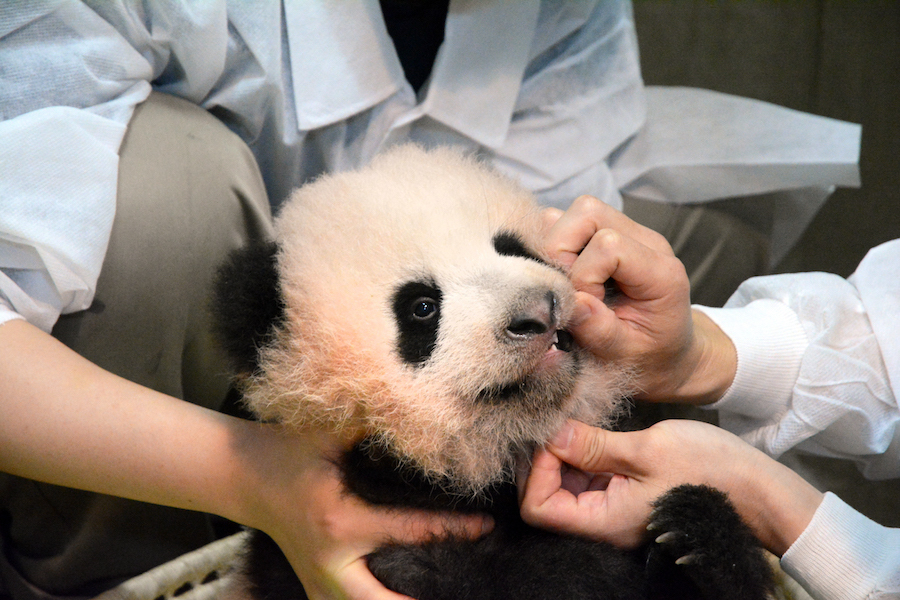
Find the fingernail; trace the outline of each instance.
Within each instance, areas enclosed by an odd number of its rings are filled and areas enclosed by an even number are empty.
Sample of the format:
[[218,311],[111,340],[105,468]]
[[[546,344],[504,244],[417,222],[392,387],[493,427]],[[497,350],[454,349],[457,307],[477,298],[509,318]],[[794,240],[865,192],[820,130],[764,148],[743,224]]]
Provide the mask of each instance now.
[[551,444],[559,449],[564,450],[568,448],[574,436],[574,428],[571,423],[567,422],[553,438],[550,442]]

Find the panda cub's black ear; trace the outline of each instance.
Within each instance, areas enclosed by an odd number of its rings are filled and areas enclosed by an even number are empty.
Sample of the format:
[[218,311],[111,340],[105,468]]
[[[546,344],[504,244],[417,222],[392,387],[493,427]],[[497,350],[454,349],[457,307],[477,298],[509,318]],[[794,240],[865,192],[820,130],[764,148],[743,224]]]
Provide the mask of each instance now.
[[281,296],[276,265],[278,246],[275,242],[252,244],[232,252],[217,273],[213,289],[212,310],[215,333],[231,360],[233,368],[240,374],[251,374],[258,366],[258,351],[269,339],[275,326],[284,320],[284,304]]

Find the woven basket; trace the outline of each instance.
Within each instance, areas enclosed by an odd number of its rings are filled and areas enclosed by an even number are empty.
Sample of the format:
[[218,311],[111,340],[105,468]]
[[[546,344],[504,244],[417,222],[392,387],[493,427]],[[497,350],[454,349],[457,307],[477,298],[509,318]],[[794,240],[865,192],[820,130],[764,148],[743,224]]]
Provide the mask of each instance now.
[[228,583],[234,564],[248,533],[242,532],[217,541],[162,565],[125,582],[114,588],[94,598],[94,600],[213,600],[221,597]]

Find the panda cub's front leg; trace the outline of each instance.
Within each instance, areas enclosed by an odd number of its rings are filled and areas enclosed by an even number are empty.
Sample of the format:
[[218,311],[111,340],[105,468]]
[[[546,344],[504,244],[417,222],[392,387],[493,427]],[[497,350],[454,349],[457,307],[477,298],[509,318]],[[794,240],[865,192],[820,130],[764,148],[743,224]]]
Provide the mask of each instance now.
[[668,586],[673,568],[687,575],[705,598],[724,598],[750,600],[769,598],[774,586],[771,569],[757,540],[748,526],[741,520],[725,493],[707,486],[681,485],[668,491],[655,502],[649,529],[656,540],[649,549],[647,565],[650,588],[662,590]]

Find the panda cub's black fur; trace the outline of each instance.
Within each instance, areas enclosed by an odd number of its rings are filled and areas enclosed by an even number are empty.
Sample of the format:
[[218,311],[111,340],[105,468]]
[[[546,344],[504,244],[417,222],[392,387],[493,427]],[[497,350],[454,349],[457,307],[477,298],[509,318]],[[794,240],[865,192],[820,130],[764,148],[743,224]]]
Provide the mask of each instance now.
[[212,304],[212,311],[215,316],[219,339],[231,360],[233,369],[238,373],[252,372],[256,368],[258,348],[266,343],[274,327],[281,323],[284,317],[284,307],[280,297],[275,259],[278,247],[274,242],[253,244],[232,254],[227,262],[219,268]]
[[434,282],[423,280],[405,282],[396,290],[393,298],[392,307],[398,325],[399,335],[397,342],[397,351],[405,363],[418,366],[423,364],[431,355],[436,345],[440,318],[441,291]]
[[[515,485],[505,475],[476,494],[460,494],[453,482],[426,473],[374,439],[362,439],[340,464],[346,490],[374,505],[490,513],[495,519],[495,529],[479,540],[443,539],[416,545],[386,545],[367,557],[369,568],[388,588],[420,600],[556,599],[639,600],[655,598],[676,600],[701,599],[764,600],[772,591],[771,571],[762,551],[748,527],[739,518],[725,494],[707,487],[683,486],[669,490],[658,499],[646,544],[634,551],[623,551],[606,544],[534,529],[520,520]],[[286,299],[277,267],[278,247],[273,244],[238,251],[220,273],[214,307],[224,341],[239,373],[260,372],[260,352],[284,324]],[[415,373],[427,368],[434,353],[444,318],[443,291],[438,282],[427,277],[412,277],[391,290],[389,312],[397,324],[396,353]],[[257,600],[306,599],[303,587],[276,545],[264,534],[254,531],[244,563],[246,595]],[[502,256],[546,264],[519,236],[500,227],[492,235],[493,251]],[[547,328],[542,320],[534,328]]]

